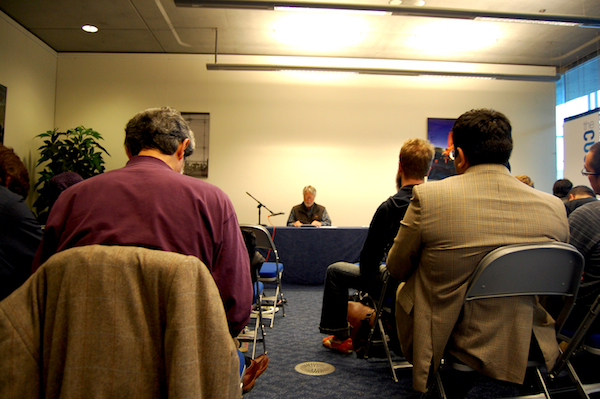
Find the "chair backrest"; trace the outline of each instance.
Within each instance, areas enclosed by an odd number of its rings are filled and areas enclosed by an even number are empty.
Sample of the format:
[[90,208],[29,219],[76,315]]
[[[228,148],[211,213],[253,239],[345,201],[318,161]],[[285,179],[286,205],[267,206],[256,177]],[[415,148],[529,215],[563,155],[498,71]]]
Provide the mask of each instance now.
[[243,224],[239,226],[242,230],[255,232],[256,240],[256,247],[271,250],[276,262],[279,263],[279,258],[277,250],[275,245],[268,231],[265,227],[260,225]]
[[24,285],[0,303],[0,353],[4,354],[0,367],[0,397],[34,397],[53,396],[57,392],[68,397],[88,392],[104,398],[117,394],[126,397],[147,398],[192,396],[197,398],[220,397],[239,398],[241,394],[237,351],[230,334],[225,312],[217,287],[207,267],[197,258],[170,252],[133,247],[93,245],[68,249],[54,255],[39,268]]
[[480,299],[527,295],[561,295],[568,298],[556,322],[558,329],[564,323],[576,297],[584,265],[584,258],[572,245],[558,242],[546,242],[542,243],[508,245],[493,250],[480,261],[472,277],[464,301],[470,301]]

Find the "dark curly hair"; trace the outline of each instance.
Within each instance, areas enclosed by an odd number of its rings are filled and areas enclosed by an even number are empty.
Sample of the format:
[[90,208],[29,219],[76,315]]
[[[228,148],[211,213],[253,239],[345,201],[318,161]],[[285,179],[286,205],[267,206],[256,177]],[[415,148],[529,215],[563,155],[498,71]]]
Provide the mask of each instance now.
[[20,159],[11,148],[8,148],[1,144],[0,145],[0,184],[16,194],[20,195],[24,198],[28,197],[29,188],[30,188],[28,171]]
[[499,112],[489,109],[475,109],[465,113],[458,118],[452,128],[454,148],[461,148],[469,161],[470,165],[487,164],[500,164],[507,165],[513,148],[513,142],[511,132],[512,129],[509,121],[505,115]]

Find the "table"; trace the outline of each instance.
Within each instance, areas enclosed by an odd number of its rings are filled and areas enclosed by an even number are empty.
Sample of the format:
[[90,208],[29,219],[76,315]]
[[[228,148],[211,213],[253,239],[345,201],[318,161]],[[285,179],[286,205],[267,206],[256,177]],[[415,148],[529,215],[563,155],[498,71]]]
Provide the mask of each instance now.
[[[306,285],[324,285],[326,266],[339,261],[344,261],[352,263],[358,262],[361,251],[368,232],[368,227],[275,227],[274,241],[281,261],[284,265],[284,270],[282,278],[282,283]],[[267,227],[271,235],[273,235],[273,227]],[[269,261],[274,260],[271,254]]]

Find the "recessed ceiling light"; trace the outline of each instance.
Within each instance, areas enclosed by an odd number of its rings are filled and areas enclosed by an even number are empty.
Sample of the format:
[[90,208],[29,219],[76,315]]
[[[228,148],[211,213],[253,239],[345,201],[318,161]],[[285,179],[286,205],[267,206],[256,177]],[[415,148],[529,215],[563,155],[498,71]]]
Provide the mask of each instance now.
[[98,29],[96,26],[92,25],[83,25],[82,28],[85,32],[91,33],[95,33],[99,30]]
[[398,5],[402,4],[402,0],[390,0],[389,3],[391,5]]

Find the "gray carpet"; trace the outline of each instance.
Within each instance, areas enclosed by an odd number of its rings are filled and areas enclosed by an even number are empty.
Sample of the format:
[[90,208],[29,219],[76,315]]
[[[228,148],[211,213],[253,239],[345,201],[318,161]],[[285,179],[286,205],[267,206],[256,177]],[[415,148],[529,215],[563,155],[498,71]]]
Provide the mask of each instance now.
[[[322,303],[322,286],[306,286],[284,285],[283,292],[287,300],[286,317],[282,317],[281,311],[276,314],[273,328],[266,328],[267,354],[270,360],[268,368],[256,381],[254,389],[243,397],[247,399],[307,399],[326,398],[337,399],[361,398],[368,399],[391,398],[413,399],[420,398],[420,394],[412,389],[411,369],[397,371],[399,383],[392,380],[387,362],[382,359],[358,359],[355,354],[339,354],[323,347],[321,342],[324,335],[319,333],[318,327]],[[469,399],[496,398],[512,396],[518,393],[484,377],[476,377],[465,397]],[[324,362],[332,365],[336,368],[331,374],[314,376],[301,374],[294,369],[296,365],[305,362]],[[463,387],[467,382],[459,375],[447,373],[442,375],[446,384],[451,385],[454,381]],[[537,385],[534,381],[534,376],[529,376],[520,393],[537,393]],[[598,376],[599,363],[596,356],[590,368],[589,363],[582,368],[593,370],[592,374]],[[556,395],[557,399],[568,399],[576,397],[572,391],[568,391],[561,395]],[[257,354],[262,353],[262,344],[258,343]]]
[[[322,346],[322,338],[326,336],[318,332],[322,301],[322,286],[300,286],[284,285],[283,290],[287,302],[286,309],[286,317],[282,317],[280,310],[276,315],[273,329],[266,327],[266,338],[267,354],[270,360],[268,368],[257,380],[254,389],[243,397],[247,399],[263,398],[268,399],[283,398],[287,399],[302,398],[366,398],[409,398],[413,392],[411,384],[411,370],[398,372],[400,381],[396,383],[392,380],[388,365],[382,360],[372,360],[358,359],[354,353],[346,355],[334,352]],[[336,370],[332,374],[314,376],[299,374],[293,367],[302,362],[324,362],[334,366]],[[257,355],[262,352],[262,344],[257,345]]]

